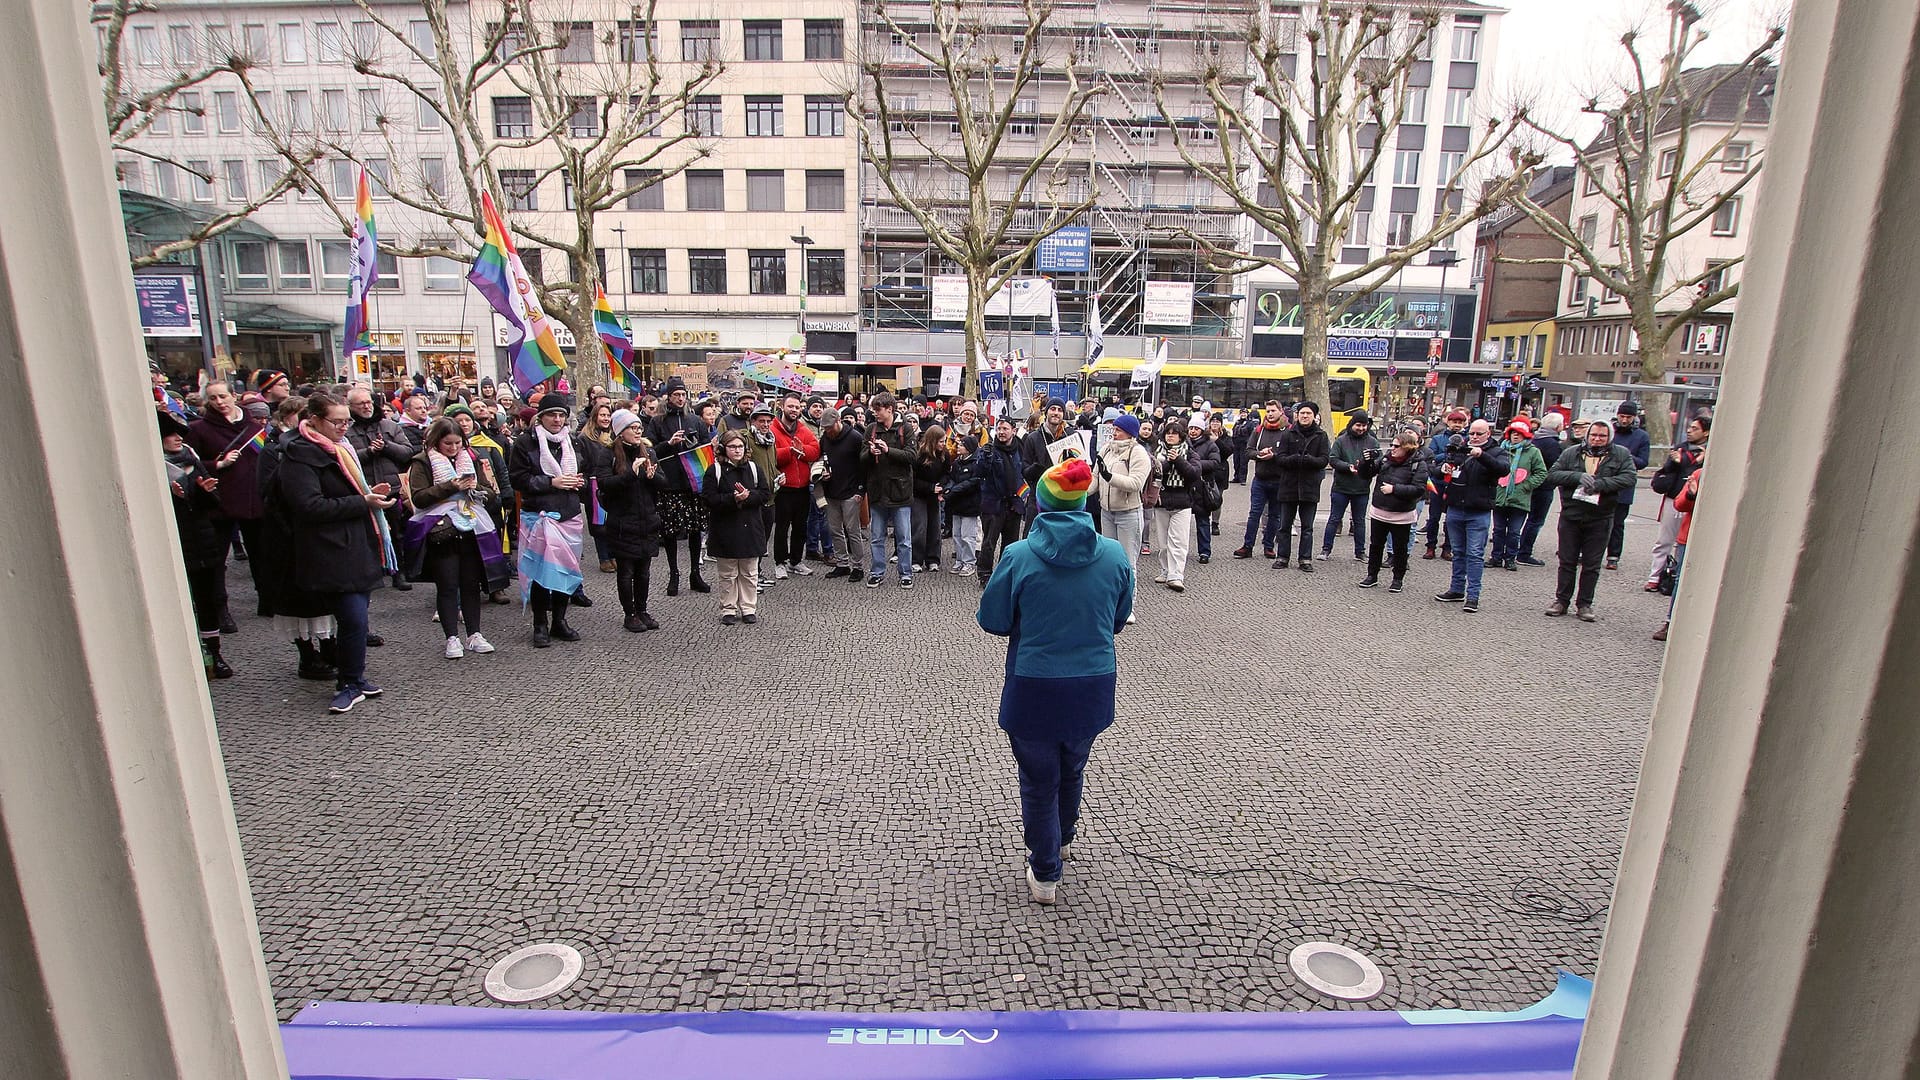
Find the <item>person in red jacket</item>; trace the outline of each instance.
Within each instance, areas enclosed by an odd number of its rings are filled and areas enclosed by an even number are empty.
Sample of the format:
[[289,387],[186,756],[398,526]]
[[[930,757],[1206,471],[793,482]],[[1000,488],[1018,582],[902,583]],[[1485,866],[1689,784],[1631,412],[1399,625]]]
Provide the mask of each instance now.
[[802,418],[803,398],[798,392],[787,391],[782,400],[780,416],[774,421],[775,459],[780,473],[774,499],[774,524],[773,545],[776,578],[790,574],[805,576],[813,572],[804,563],[805,524],[808,515],[812,464],[820,459],[821,453],[817,437]]

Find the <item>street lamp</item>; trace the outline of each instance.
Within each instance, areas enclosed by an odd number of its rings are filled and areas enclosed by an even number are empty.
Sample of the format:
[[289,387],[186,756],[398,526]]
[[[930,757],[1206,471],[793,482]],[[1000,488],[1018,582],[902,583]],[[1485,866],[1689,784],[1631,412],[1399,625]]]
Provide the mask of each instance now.
[[808,354],[806,320],[807,286],[806,267],[809,247],[814,241],[808,236],[804,227],[799,234],[790,236],[790,241],[799,246],[801,254],[799,280],[799,327],[798,338],[801,357],[800,362],[804,364]]
[[[1446,281],[1448,270],[1460,261],[1457,255],[1449,250],[1435,249],[1429,252],[1428,266],[1437,265],[1441,267],[1440,292],[1440,314],[1441,324],[1435,337],[1441,339],[1440,357],[1436,358],[1429,354],[1429,374],[1437,373],[1439,359],[1444,359],[1450,340],[1452,314],[1446,292]],[[1430,414],[1433,410],[1433,400],[1437,386],[1437,380],[1426,388],[1426,412]]]

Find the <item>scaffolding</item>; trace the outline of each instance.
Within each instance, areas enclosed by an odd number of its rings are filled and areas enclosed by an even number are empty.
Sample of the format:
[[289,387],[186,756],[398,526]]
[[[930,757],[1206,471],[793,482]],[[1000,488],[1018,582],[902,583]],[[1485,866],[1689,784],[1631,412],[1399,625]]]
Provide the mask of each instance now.
[[[1149,335],[1168,335],[1174,356],[1237,359],[1242,355],[1241,291],[1230,276],[1214,272],[1196,235],[1224,245],[1244,245],[1245,222],[1228,196],[1199,180],[1181,157],[1152,91],[1159,79],[1180,128],[1179,137],[1196,153],[1215,140],[1211,105],[1201,90],[1203,65],[1220,63],[1235,87],[1246,82],[1244,21],[1255,17],[1254,0],[1060,0],[1041,43],[1050,56],[1069,55],[1096,79],[1101,89],[1050,167],[1036,176],[1035,191],[1017,193],[1005,182],[992,192],[995,199],[1031,198],[1037,206],[1015,210],[1013,233],[1029,235],[1046,221],[1050,209],[1098,195],[1091,209],[1075,223],[1091,230],[1091,271],[1053,274],[1062,334],[1078,338],[1086,333],[1089,302],[1097,294],[1109,354],[1146,350]],[[913,216],[894,204],[867,164],[861,169],[862,328],[869,331],[915,331],[929,335],[959,328],[931,321],[933,278],[960,272],[934,248]],[[936,140],[954,115],[941,105],[943,75],[894,41],[879,21],[869,18],[862,39],[887,52],[889,109],[901,135]],[[914,195],[954,223],[964,219],[965,183],[924,152],[911,166]],[[1149,325],[1144,321],[1147,282],[1180,282],[1192,287],[1191,325]],[[988,316],[990,351],[1001,355],[1052,331],[1051,317]],[[1018,3],[981,3],[983,24],[1017,30]],[[1044,129],[1043,103],[1031,123]],[[1059,84],[1043,70],[1040,85]],[[1008,157],[1010,167],[1032,160]]]

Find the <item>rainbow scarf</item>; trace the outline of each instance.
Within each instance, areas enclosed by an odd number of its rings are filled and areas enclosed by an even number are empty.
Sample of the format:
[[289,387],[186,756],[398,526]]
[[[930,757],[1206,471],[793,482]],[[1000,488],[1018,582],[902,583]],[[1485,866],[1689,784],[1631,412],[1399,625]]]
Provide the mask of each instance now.
[[[299,426],[300,435],[331,453],[336,463],[358,493],[364,496],[372,492],[357,461],[357,456],[350,447],[333,441],[322,435],[304,419]],[[382,567],[389,574],[398,573],[400,568],[385,514],[369,506],[369,518],[380,543]]]
[[708,444],[681,453],[678,457],[692,489],[696,493],[704,491],[704,478],[707,472],[715,467],[716,457],[712,444]]

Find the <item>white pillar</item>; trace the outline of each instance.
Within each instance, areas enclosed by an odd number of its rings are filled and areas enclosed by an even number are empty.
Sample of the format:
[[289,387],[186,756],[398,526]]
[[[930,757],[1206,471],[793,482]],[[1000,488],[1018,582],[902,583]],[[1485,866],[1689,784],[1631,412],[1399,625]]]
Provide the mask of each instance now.
[[1754,215],[1740,313],[1667,657],[1576,1077],[1580,1080],[1890,1078],[1913,1075],[1920,1022],[1920,782],[1920,394],[1920,258],[1920,218],[1912,203],[1920,187],[1920,6],[1909,0],[1798,0],[1765,157],[1764,215]]
[[88,5],[65,0],[20,0],[9,6],[9,57],[0,72],[0,323],[0,548],[8,556],[0,587],[0,833],[0,1076],[221,1080],[285,1075],[241,857],[180,568],[131,293],[126,249],[106,154],[93,34],[85,20]]

